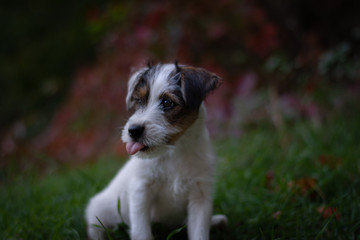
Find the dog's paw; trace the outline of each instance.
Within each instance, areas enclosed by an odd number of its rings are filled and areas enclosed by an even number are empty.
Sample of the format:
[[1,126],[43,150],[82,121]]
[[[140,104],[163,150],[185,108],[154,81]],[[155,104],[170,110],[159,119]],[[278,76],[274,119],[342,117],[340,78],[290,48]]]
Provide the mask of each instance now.
[[219,215],[213,215],[211,219],[211,226],[217,228],[223,228],[227,226],[228,222],[228,220],[226,216],[221,214],[217,214]]

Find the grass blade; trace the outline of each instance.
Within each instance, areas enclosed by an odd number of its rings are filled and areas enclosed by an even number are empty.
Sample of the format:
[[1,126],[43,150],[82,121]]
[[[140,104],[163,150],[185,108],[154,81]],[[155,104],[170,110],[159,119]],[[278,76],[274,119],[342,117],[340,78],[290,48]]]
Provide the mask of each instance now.
[[109,240],[113,240],[112,239],[108,230],[103,224],[97,216],[96,217],[97,219],[101,225],[105,232]]
[[166,240],[170,240],[174,235],[182,231],[186,226],[187,225],[185,225],[181,227],[176,229],[169,234],[166,239]]

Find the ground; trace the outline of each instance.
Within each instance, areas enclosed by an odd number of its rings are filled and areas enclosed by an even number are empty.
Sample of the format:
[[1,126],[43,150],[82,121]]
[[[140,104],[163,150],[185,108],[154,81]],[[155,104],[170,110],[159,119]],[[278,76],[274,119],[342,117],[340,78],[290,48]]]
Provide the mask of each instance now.
[[[212,231],[212,239],[360,239],[360,204],[360,158],[359,140],[360,136],[360,119],[357,112],[353,109],[330,115],[318,126],[305,119],[287,122],[283,129],[279,129],[267,122],[246,126],[240,137],[234,138],[215,139],[214,144],[218,158],[217,179],[214,200],[214,213],[227,214],[230,224],[224,229]],[[105,186],[126,160],[104,155],[91,164],[75,167],[62,167],[48,159],[50,168],[40,174],[31,168],[18,173],[10,168],[1,170],[0,201],[2,212],[0,219],[0,239],[86,239],[86,231],[84,216],[84,209],[89,198]],[[178,238],[185,235],[186,230],[179,229],[180,233],[174,233],[172,238],[167,231],[156,230],[157,239]],[[109,230],[109,237],[113,239],[127,239],[120,230]]]

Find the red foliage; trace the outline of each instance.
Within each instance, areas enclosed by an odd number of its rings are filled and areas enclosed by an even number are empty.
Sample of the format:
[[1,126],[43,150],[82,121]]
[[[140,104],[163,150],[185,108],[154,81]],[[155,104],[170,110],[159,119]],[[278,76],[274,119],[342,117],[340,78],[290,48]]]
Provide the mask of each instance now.
[[249,16],[247,23],[247,29],[245,37],[245,41],[246,47],[255,53],[260,57],[264,57],[268,56],[271,51],[275,50],[280,44],[278,37],[278,29],[275,24],[270,22],[265,13],[261,8],[255,6],[251,8],[248,14]]
[[[164,62],[178,60],[183,63],[204,67],[216,73],[223,78],[224,82],[220,89],[208,97],[208,122],[212,133],[238,136],[241,132],[242,105],[253,100],[254,106],[252,119],[259,120],[267,111],[258,107],[257,99],[252,97],[255,88],[263,82],[261,64],[266,62],[266,58],[283,45],[282,41],[279,37],[281,28],[268,17],[268,13],[255,1],[242,1],[225,0],[204,4],[196,4],[184,1],[173,1],[169,3],[147,3],[135,4],[126,1],[122,4],[112,3],[102,10],[91,8],[84,17],[97,32],[108,32],[99,46],[98,60],[91,66],[78,69],[66,100],[56,113],[47,129],[32,143],[30,148],[46,153],[62,162],[82,161],[95,156],[105,150],[121,155],[125,153],[123,146],[119,144],[118,129],[124,122],[126,115],[124,102],[126,91],[126,84],[131,68],[145,65],[147,59],[155,59]],[[319,115],[319,109],[315,103],[304,103],[295,97],[281,98],[285,110],[295,111],[297,114],[305,117]],[[316,35],[313,46],[315,50],[304,51],[297,57],[300,67],[306,67],[312,56],[319,55],[316,46]],[[7,138],[2,143],[2,148],[12,149],[12,141]],[[274,75],[278,74],[285,79],[289,79],[292,75],[279,73],[274,70]],[[300,188],[312,188],[309,180],[307,185],[296,183]],[[247,62],[259,62],[256,66]]]
[[334,218],[338,221],[340,220],[341,216],[340,212],[334,207],[329,207],[321,206],[317,208],[317,211],[321,214],[324,219]]
[[300,178],[293,181],[288,182],[288,188],[293,192],[302,196],[308,197],[312,200],[316,200],[320,197],[321,199],[325,199],[325,195],[324,194],[318,186],[317,184],[317,180],[315,178],[303,177],[305,178]]
[[265,184],[266,188],[271,189],[275,188],[274,187],[274,177],[275,175],[273,170],[269,170],[266,174],[265,179]]
[[337,166],[341,165],[342,161],[342,159],[340,158],[334,157],[336,156],[326,155],[320,155],[317,160],[318,160],[318,161],[321,165],[333,167],[337,167]]
[[[125,107],[126,85],[129,73],[130,66],[135,65],[143,61],[145,50],[138,47],[134,43],[129,44],[127,37],[118,36],[111,35],[111,44],[114,51],[111,55],[107,54],[101,57],[97,63],[90,68],[83,68],[78,71],[68,97],[66,101],[56,113],[52,121],[46,131],[34,142],[34,146],[38,149],[63,162],[81,161],[95,157],[100,152],[106,150],[123,156],[124,152],[121,147],[115,147],[119,139],[119,129],[125,118],[126,114]],[[136,36],[133,38],[139,41],[143,41]],[[123,48],[124,44],[128,47]]]

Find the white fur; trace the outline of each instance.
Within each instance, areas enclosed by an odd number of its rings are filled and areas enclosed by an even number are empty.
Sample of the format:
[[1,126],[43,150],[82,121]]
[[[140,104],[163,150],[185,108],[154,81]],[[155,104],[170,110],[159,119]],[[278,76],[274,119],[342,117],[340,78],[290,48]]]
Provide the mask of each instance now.
[[[106,188],[91,198],[86,210],[86,219],[88,227],[88,235],[90,239],[104,239],[104,233],[93,224],[99,225],[97,218],[107,227],[112,227],[123,221],[130,226],[130,235],[132,240],[148,240],[153,239],[151,231],[151,223],[156,222],[169,225],[180,226],[186,223],[188,228],[188,235],[190,240],[209,239],[209,231],[211,223],[212,207],[212,190],[215,160],[205,123],[206,110],[203,104],[201,105],[198,118],[173,145],[165,145],[165,137],[169,132],[176,133],[180,129],[172,129],[158,109],[159,96],[170,87],[168,76],[173,69],[173,65],[163,65],[154,77],[147,107],[134,113],[125,126],[122,138],[124,142],[131,141],[127,130],[130,125],[136,123],[146,123],[148,145],[158,146],[157,150],[150,153],[139,152],[132,156]],[[131,93],[136,77],[142,71],[137,71],[129,81],[129,95]],[[213,216],[215,224],[226,221],[226,217],[221,215]],[[116,209],[119,198],[121,206],[121,217]]]

